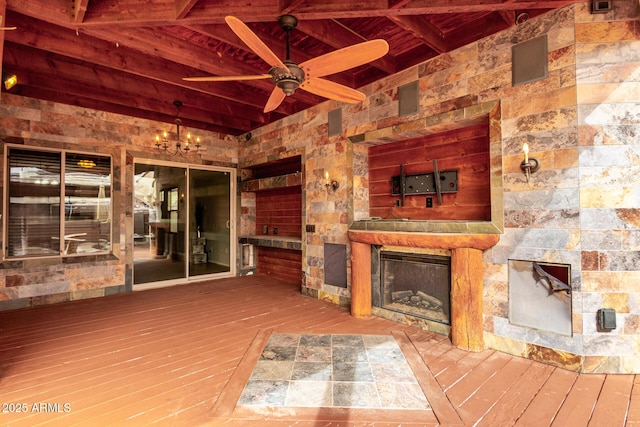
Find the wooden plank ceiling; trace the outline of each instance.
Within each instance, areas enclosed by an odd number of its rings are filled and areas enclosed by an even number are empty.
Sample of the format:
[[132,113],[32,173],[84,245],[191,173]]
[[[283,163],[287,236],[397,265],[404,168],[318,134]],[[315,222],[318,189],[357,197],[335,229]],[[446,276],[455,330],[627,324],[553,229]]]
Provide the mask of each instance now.
[[179,113],[185,126],[238,135],[319,103],[325,99],[299,89],[271,113],[262,113],[274,85],[270,79],[226,82],[185,82],[181,77],[216,75],[249,75],[267,73],[270,67],[240,40],[225,23],[224,17],[231,14],[240,18],[281,58],[285,58],[285,33],[276,22],[279,15],[292,14],[299,19],[298,27],[291,32],[290,58],[298,63],[359,42],[379,38],[386,40],[390,47],[388,54],[372,63],[326,77],[351,88],[357,88],[514,25],[518,15],[526,14],[531,18],[567,4],[574,0],[515,1],[511,0],[383,0],[361,1],[339,0],[144,0],[0,0],[0,13],[5,6],[3,26],[16,26],[17,30],[0,32],[0,42],[4,37],[2,69],[18,76],[19,83],[9,92],[30,97],[172,123],[177,113],[173,100],[181,100],[184,105]]

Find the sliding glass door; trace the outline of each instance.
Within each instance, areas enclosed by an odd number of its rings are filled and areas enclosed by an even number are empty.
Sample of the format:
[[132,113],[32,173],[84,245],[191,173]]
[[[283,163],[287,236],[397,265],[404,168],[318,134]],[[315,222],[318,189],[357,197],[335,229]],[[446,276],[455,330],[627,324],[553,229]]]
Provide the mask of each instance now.
[[229,172],[190,169],[189,206],[191,216],[189,238],[191,254],[189,261],[189,276],[195,276],[216,273],[230,272],[232,263],[231,254],[231,196],[231,183]]
[[134,184],[134,262],[133,281],[134,285],[157,283],[167,284],[178,283],[194,277],[235,274],[235,260],[231,236],[232,232],[233,205],[231,199],[234,171],[190,168],[175,164],[160,165],[136,162]]

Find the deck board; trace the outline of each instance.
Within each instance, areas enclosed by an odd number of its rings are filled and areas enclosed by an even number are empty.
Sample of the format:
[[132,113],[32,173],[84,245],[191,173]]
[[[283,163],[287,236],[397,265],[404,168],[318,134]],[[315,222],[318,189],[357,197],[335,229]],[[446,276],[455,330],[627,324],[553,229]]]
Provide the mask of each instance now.
[[568,394],[576,380],[578,374],[568,371],[560,369],[555,369],[547,379],[544,384],[538,392],[532,399],[527,407],[515,424],[516,427],[539,426],[550,426],[559,409],[563,404]]
[[587,375],[579,376],[573,386],[553,422],[551,426],[558,427],[572,425],[586,426],[589,422],[597,402],[598,397],[602,388],[606,375],[596,374],[598,375]]
[[633,384],[633,377],[626,375],[618,376],[610,375],[606,377],[603,387],[598,397],[598,403],[589,422],[589,425],[596,426],[605,425],[610,427],[621,426],[625,426],[626,415],[630,400]]
[[627,416],[627,427],[635,427],[640,426],[640,376],[635,375],[629,405]]
[[[0,313],[0,394],[2,401],[27,404],[27,413],[0,413],[0,424],[16,426],[98,425],[221,426],[289,426],[292,418],[275,411],[260,414],[235,411],[212,418],[211,410],[236,375],[242,375],[242,363],[260,331],[275,331],[279,333],[310,333],[403,334],[414,348],[412,364],[432,391],[435,418],[409,411],[403,413],[321,409],[300,411],[295,426],[325,426],[367,425],[379,427],[403,425],[408,426],[437,425],[436,418],[445,425],[460,423],[505,426],[594,425],[640,425],[640,380],[634,375],[578,374],[490,350],[472,354],[453,347],[447,337],[378,318],[355,319],[348,309],[304,296],[297,285],[257,275],[145,291]],[[38,404],[70,404],[69,413],[34,412]]]
[[503,395],[477,425],[480,426],[490,427],[508,425],[514,425],[528,406],[532,399],[538,392],[555,368],[551,366],[532,363]]

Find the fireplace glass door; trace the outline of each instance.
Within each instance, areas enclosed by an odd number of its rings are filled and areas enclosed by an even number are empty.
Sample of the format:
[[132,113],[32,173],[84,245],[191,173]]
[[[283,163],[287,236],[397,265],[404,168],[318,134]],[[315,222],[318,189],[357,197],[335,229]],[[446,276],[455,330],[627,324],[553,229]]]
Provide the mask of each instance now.
[[395,252],[382,252],[380,257],[381,263],[381,307],[390,310],[450,325],[450,291],[451,285],[450,258],[445,256],[403,253]]

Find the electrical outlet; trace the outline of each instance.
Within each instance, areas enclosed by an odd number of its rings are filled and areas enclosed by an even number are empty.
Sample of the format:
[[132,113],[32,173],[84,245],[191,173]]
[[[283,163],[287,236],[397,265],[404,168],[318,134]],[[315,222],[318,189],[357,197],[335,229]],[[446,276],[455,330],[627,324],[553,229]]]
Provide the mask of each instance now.
[[428,208],[432,208],[433,206],[433,198],[431,197],[427,197],[426,200],[426,207]]

